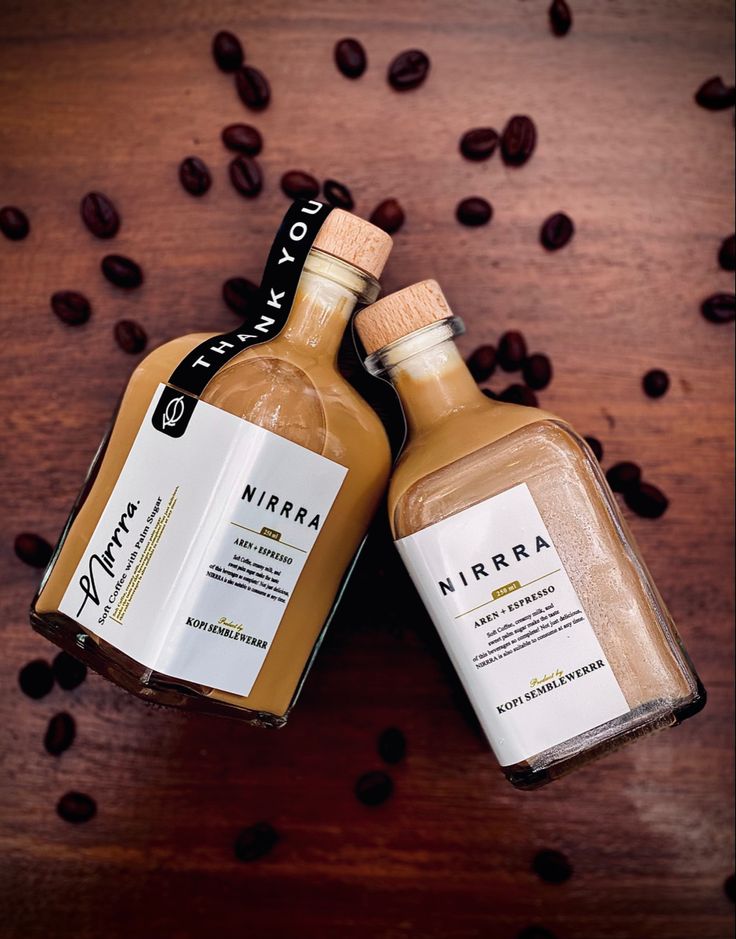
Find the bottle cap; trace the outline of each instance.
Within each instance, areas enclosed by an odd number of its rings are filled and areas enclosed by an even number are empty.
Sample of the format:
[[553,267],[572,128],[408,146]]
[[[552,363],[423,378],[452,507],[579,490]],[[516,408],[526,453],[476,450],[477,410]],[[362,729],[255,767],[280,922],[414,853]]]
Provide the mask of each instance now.
[[390,253],[393,243],[392,238],[380,228],[357,216],[341,209],[333,209],[327,217],[317,235],[312,247],[337,258],[361,270],[377,280],[380,276]]
[[453,316],[452,311],[438,283],[432,279],[419,282],[389,295],[367,307],[356,315],[355,326],[368,355],[417,330]]

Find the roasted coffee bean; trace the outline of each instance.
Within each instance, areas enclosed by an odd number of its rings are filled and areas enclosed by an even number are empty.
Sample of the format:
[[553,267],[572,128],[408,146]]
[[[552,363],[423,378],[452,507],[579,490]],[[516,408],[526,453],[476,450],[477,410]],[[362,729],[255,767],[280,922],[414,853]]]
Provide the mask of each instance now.
[[562,37],[568,33],[572,25],[572,14],[569,5],[563,0],[553,0],[548,10],[551,29],[555,36]]
[[108,196],[98,192],[90,192],[83,197],[80,204],[80,213],[83,221],[88,230],[96,237],[102,239],[107,239],[116,235],[120,226],[120,216],[115,206]]
[[732,293],[718,293],[706,298],[701,305],[701,311],[703,316],[709,321],[715,323],[725,323],[734,321],[736,314],[736,295]]
[[606,476],[608,482],[611,488],[614,492],[625,493],[629,488],[636,487],[640,484],[641,478],[641,469],[637,464],[630,462],[624,461],[616,464],[608,469]]
[[555,251],[565,246],[572,239],[574,232],[574,225],[571,219],[564,213],[555,213],[546,219],[541,228],[540,233],[540,240],[543,246],[549,251]]
[[328,204],[351,212],[354,207],[354,201],[350,190],[343,184],[331,179],[327,179],[323,185],[323,194]]
[[229,174],[232,185],[242,195],[248,198],[253,198],[259,195],[263,187],[263,175],[259,164],[253,157],[243,154],[232,160],[229,166]]
[[490,127],[483,127],[469,130],[460,138],[460,151],[468,160],[479,161],[490,158],[497,148],[499,141],[499,136],[496,130]]
[[639,516],[652,519],[662,516],[668,507],[669,501],[662,491],[655,486],[647,483],[641,483],[640,485],[629,488],[624,492],[624,499],[628,507]]
[[40,699],[49,693],[53,687],[54,679],[51,667],[45,660],[37,659],[25,665],[20,671],[18,677],[19,686],[24,694],[33,699]]
[[109,282],[121,288],[132,289],[139,287],[144,279],[142,270],[136,262],[126,256],[110,254],[103,257],[101,264],[101,269],[103,274]]
[[243,277],[233,277],[223,282],[222,293],[223,300],[228,307],[239,316],[244,317],[253,311],[260,295],[259,287],[253,282]]
[[393,781],[384,771],[373,771],[366,773],[359,777],[355,785],[354,792],[359,801],[368,806],[376,806],[386,801],[391,795],[393,791]]
[[361,43],[353,38],[345,38],[335,43],[334,55],[336,66],[343,75],[352,79],[360,77],[365,72],[367,65],[367,59],[365,50]]
[[668,374],[664,370],[658,369],[652,369],[643,376],[642,382],[643,390],[649,397],[656,398],[663,396],[667,392],[670,383]]
[[736,105],[736,87],[725,85],[721,77],[717,76],[706,80],[695,93],[695,100],[698,105],[709,110],[723,110]]
[[590,436],[585,436],[584,439],[599,462],[603,459],[603,447],[601,442],[597,438]]
[[211,188],[212,178],[210,172],[204,161],[195,156],[191,156],[184,159],[179,166],[179,178],[182,185],[185,190],[192,195],[197,196],[203,195]]
[[492,400],[499,400],[499,396],[494,392],[490,389],[486,388],[481,389],[483,394],[487,397]]
[[79,660],[65,651],[62,651],[57,654],[52,663],[53,674],[58,685],[65,690],[72,690],[79,686],[85,679],[87,674],[87,666]]
[[499,342],[497,354],[498,361],[500,365],[507,372],[519,370],[522,366],[527,356],[527,349],[526,342],[522,334],[517,331],[509,331],[503,334]]
[[383,201],[374,209],[370,216],[369,221],[389,234],[393,234],[401,228],[405,220],[405,214],[399,202],[395,199],[391,198]]
[[44,739],[44,745],[47,752],[53,755],[59,755],[69,748],[74,741],[76,730],[74,719],[67,712],[61,712],[52,717],[48,725]]
[[132,320],[119,320],[114,327],[114,336],[117,343],[123,351],[129,354],[138,354],[145,349],[147,342],[147,334],[141,325]]
[[533,871],[544,881],[548,883],[560,884],[568,880],[572,874],[572,867],[567,859],[561,852],[554,850],[542,850],[535,855],[532,864]]
[[12,206],[5,206],[0,209],[0,231],[10,240],[18,241],[24,239],[28,234],[30,230],[30,226],[29,221],[25,213],[19,208]]
[[480,197],[468,197],[459,202],[456,209],[456,218],[462,224],[471,227],[476,227],[486,224],[491,220],[493,212],[491,204],[486,200]]
[[57,805],[57,814],[64,820],[70,823],[77,824],[88,822],[95,817],[97,810],[95,801],[88,795],[75,791],[71,791],[62,796]]
[[518,384],[512,384],[499,394],[498,400],[530,407],[538,407],[538,400],[535,394],[531,389],[524,385]]
[[51,298],[51,306],[53,311],[61,321],[70,326],[76,326],[87,322],[91,314],[91,306],[89,301],[83,294],[73,291],[60,291],[53,294]]
[[428,57],[423,51],[411,49],[400,53],[389,66],[388,77],[389,84],[396,90],[401,91],[409,90],[417,87],[425,81],[430,69],[430,61]]
[[496,350],[494,346],[490,345],[482,345],[477,348],[467,360],[467,366],[474,379],[478,382],[484,381],[490,377],[494,371],[496,366]]
[[544,927],[534,925],[523,928],[517,935],[515,939],[556,939],[555,935]]
[[318,182],[314,177],[307,173],[302,171],[294,170],[284,174],[281,179],[281,187],[284,194],[293,199],[310,199],[314,198],[319,194],[320,186]]
[[16,536],[14,544],[15,553],[20,560],[33,567],[41,569],[45,568],[52,556],[52,546],[42,537],[33,533],[24,532]]
[[503,160],[507,165],[520,166],[527,162],[535,149],[537,136],[535,124],[528,116],[516,115],[511,118],[504,129],[501,140],[501,149]]
[[262,149],[263,143],[261,134],[254,126],[237,123],[226,126],[221,133],[221,138],[224,144],[228,149],[254,156],[258,155]]
[[258,111],[263,110],[269,105],[271,94],[269,83],[261,71],[251,66],[244,66],[236,71],[236,88],[243,103],[252,110]]
[[736,235],[732,235],[723,240],[719,250],[718,261],[721,268],[728,271],[732,271],[736,270]]
[[235,857],[240,861],[247,862],[257,860],[268,854],[279,841],[279,835],[272,825],[266,822],[260,822],[239,831],[234,844]]
[[238,38],[232,33],[228,31],[220,31],[215,35],[212,45],[212,52],[216,65],[224,72],[231,72],[240,67],[244,58],[244,54],[242,46]]
[[525,382],[529,388],[536,390],[542,390],[548,386],[552,378],[553,373],[551,361],[546,355],[537,353],[527,357],[522,366],[522,374]]
[[378,753],[385,763],[394,764],[401,762],[404,758],[406,754],[406,739],[401,730],[395,727],[390,727],[383,731],[378,738]]

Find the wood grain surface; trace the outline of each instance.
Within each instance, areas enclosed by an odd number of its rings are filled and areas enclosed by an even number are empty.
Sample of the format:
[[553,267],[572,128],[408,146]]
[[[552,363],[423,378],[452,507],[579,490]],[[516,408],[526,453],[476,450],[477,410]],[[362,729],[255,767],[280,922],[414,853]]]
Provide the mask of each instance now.
[[[550,34],[545,0],[424,2],[192,2],[5,0],[0,6],[0,205],[19,204],[29,215],[33,231],[22,243],[0,239],[2,502],[0,758],[3,764],[0,934],[11,937],[376,937],[484,937],[512,939],[534,924],[562,939],[721,939],[732,934],[733,906],[722,886],[733,870],[732,398],[734,325],[714,326],[698,313],[703,297],[734,286],[715,261],[721,239],[733,231],[734,110],[713,114],[694,105],[693,92],[712,74],[733,82],[733,12],[727,0],[572,0],[575,27],[564,40]],[[672,501],[660,521],[632,519],[633,529],[710,694],[705,712],[681,727],[658,734],[539,792],[517,793],[502,777],[466,712],[426,618],[383,586],[368,556],[331,631],[288,727],[278,732],[151,708],[92,674],[79,689],[31,701],[18,690],[17,671],[26,661],[55,651],[28,627],[27,611],[39,574],[15,559],[12,537],[25,529],[55,540],[134,360],[115,346],[112,327],[120,317],[141,321],[153,345],[193,330],[230,328],[235,320],[220,301],[220,283],[236,273],[257,279],[285,202],[277,180],[291,168],[349,184],[363,215],[388,196],[401,200],[407,216],[383,279],[385,291],[434,276],[468,326],[464,352],[514,326],[553,360],[556,377],[541,401],[605,444],[604,465],[633,458]],[[464,161],[456,149],[461,132],[476,125],[501,127],[512,114],[530,114],[539,128],[538,151],[522,169]],[[248,113],[210,56],[211,37],[220,28],[232,28],[273,85],[273,105],[261,114]],[[265,192],[250,202],[231,189],[220,129],[243,119],[264,133]],[[357,776],[380,766],[376,735],[393,724],[408,736],[408,758],[393,769],[393,797],[375,809],[359,804],[352,791]],[[78,200],[96,188],[113,197],[124,220],[114,243],[97,242],[79,222]],[[433,64],[425,86],[403,95],[390,90],[384,74],[393,55],[412,46],[426,50]],[[232,856],[236,831],[257,821],[270,821],[282,837],[268,857],[246,865]],[[103,281],[98,262],[111,249],[138,259],[147,274],[144,288],[125,294]],[[91,298],[95,313],[84,328],[67,328],[50,313],[49,296],[58,289],[79,289]],[[353,34],[365,44],[370,68],[358,82],[342,78],[331,60],[334,41]],[[574,218],[577,233],[567,249],[548,255],[537,242],[540,223],[558,209]],[[48,719],[60,709],[74,714],[78,740],[61,758],[47,755],[42,742]],[[187,155],[200,155],[214,171],[212,191],[196,200],[180,188],[176,166]],[[98,816],[86,825],[70,826],[55,814],[56,800],[68,790],[87,792],[97,800]],[[574,870],[566,884],[545,884],[531,869],[534,854],[547,847],[565,853]],[[488,197],[496,210],[490,226],[472,231],[456,224],[454,205],[470,194]],[[672,375],[670,393],[656,402],[642,395],[641,375],[656,365]]]

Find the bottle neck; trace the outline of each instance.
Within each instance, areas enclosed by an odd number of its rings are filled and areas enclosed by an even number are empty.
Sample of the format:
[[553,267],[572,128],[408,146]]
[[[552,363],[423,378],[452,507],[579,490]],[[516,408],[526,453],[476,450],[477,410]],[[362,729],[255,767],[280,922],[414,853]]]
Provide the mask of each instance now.
[[437,427],[438,423],[454,419],[461,413],[489,411],[491,403],[480,391],[453,341],[454,336],[462,331],[462,324],[456,317],[435,323],[392,343],[369,358],[366,366],[375,374],[383,374],[391,380],[399,395],[407,421],[410,435],[417,436]]
[[367,274],[340,260],[313,249],[307,258],[287,322],[277,341],[297,346],[304,350],[309,350],[317,357],[335,360],[345,330],[357,304],[373,302],[378,292],[378,284]]

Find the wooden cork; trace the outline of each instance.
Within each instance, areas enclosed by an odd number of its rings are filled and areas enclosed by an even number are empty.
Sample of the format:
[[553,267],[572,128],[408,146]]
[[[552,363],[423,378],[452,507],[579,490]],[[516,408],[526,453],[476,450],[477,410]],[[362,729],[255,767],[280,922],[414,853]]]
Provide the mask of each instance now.
[[362,218],[341,209],[333,209],[324,222],[312,246],[338,258],[360,269],[376,279],[380,277],[392,247],[392,238],[385,232]]
[[433,323],[454,316],[438,283],[432,279],[419,282],[389,295],[362,310],[355,319],[355,326],[368,355],[377,350],[417,330]]

